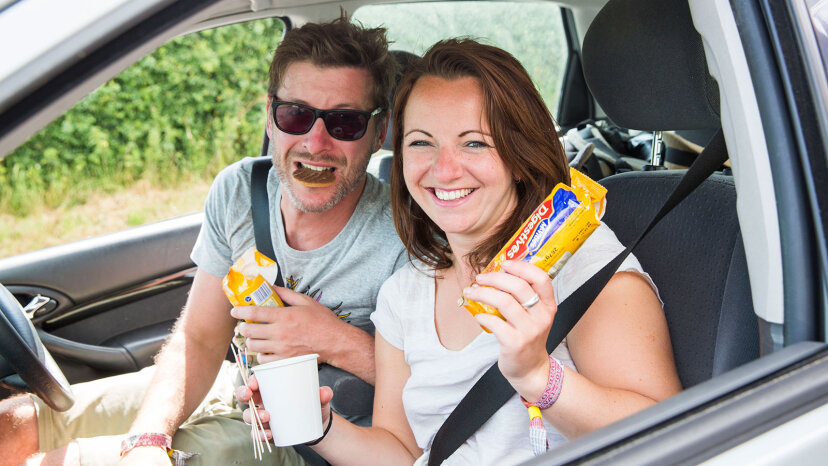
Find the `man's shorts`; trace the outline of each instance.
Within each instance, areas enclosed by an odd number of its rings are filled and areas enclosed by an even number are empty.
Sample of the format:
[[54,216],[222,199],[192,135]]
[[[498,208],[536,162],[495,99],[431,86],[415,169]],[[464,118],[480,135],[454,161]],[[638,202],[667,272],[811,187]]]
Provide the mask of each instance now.
[[[66,412],[56,412],[35,396],[31,396],[37,409],[39,443],[39,451],[48,451],[62,446],[74,439],[78,442],[82,466],[114,465],[119,461],[120,445],[135,417],[153,376],[154,366],[136,372],[73,385],[75,404]],[[271,444],[272,454],[265,447],[264,462],[254,458],[253,441],[250,435],[251,428],[242,421],[242,413],[234,404],[234,382],[238,373],[235,366],[225,361],[213,386],[204,400],[173,437],[173,449],[200,453],[187,461],[188,465],[260,465],[264,464],[301,465],[306,464],[293,448],[277,448]]]

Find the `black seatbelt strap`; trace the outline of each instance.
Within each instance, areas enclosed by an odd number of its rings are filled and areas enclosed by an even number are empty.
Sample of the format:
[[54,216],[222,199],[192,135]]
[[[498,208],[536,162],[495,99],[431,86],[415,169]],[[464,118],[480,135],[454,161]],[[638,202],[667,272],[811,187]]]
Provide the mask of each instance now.
[[267,190],[267,182],[269,171],[272,165],[272,160],[269,158],[262,158],[253,163],[251,171],[251,205],[254,228],[254,235],[257,250],[264,255],[277,262],[277,277],[274,285],[281,287],[285,287],[281,269],[276,259],[271,237],[270,230],[269,200]]
[[[630,253],[655,225],[698,186],[713,173],[722,167],[728,157],[722,130],[719,130],[688,170],[662,207],[637,237],[628,247],[588,280],[559,305],[547,341],[547,350],[550,354],[573,328]],[[500,372],[496,362],[476,383],[448,417],[435,436],[429,456],[428,466],[439,465],[483,425],[516,392]]]

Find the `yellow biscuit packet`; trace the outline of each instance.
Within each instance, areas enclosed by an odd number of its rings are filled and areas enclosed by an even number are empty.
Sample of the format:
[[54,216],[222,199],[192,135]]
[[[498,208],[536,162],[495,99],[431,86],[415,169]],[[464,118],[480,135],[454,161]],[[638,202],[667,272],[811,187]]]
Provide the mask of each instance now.
[[[512,237],[483,270],[483,273],[501,270],[501,265],[504,260],[520,260],[534,264],[547,272],[550,278],[554,278],[567,261],[599,225],[605,209],[606,188],[575,169],[570,167],[571,185],[560,183],[555,186],[550,194],[535,210]],[[463,306],[473,315],[483,312],[504,318],[496,308],[474,300],[464,299]],[[472,286],[480,286],[473,282]]]
[[[278,275],[278,264],[258,251],[252,246],[231,266],[229,271],[222,281],[222,285],[226,296],[234,307],[256,305],[254,306],[284,307],[284,304],[271,287]],[[248,350],[246,346],[246,340],[238,331],[238,324],[232,341],[235,347],[234,354],[238,359],[237,363],[243,373],[247,373],[248,368],[257,364],[257,353]]]
[[275,281],[278,274],[278,264],[255,249],[255,247],[251,247],[231,266],[229,271],[222,281],[224,292],[233,306],[246,306],[250,305],[261,306],[284,307],[284,304],[276,293],[272,290],[271,286]]

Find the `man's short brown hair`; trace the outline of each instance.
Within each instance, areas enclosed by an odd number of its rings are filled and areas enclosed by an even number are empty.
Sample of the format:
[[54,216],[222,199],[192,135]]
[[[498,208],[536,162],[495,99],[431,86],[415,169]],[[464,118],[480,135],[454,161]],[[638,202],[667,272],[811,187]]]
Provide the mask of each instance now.
[[383,112],[389,111],[391,94],[395,80],[396,63],[393,57],[388,51],[388,42],[385,35],[385,28],[366,28],[350,22],[345,13],[339,18],[327,23],[308,23],[294,30],[288,31],[276,50],[270,67],[268,92],[273,98],[280,87],[287,67],[294,62],[306,61],[320,67],[353,67],[367,70],[373,79],[372,96],[374,108],[382,106]]

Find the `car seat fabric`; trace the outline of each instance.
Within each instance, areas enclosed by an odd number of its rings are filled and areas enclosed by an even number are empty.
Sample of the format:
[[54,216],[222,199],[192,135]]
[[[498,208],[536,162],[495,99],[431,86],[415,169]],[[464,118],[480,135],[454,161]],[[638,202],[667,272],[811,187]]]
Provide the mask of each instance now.
[[584,75],[589,88],[601,107],[614,123],[623,127],[646,131],[715,128],[719,127],[719,99],[718,86],[708,71],[701,39],[692,23],[687,0],[612,0],[605,5],[590,25],[582,47]]
[[[634,252],[660,289],[680,378],[684,388],[689,387],[759,356],[758,320],[753,311],[745,256],[735,207],[736,193],[732,178],[715,174],[702,184],[656,227]],[[701,39],[694,27],[686,0],[609,0],[589,26],[582,48],[584,73],[588,87],[611,122],[626,128],[649,131],[716,130],[720,127],[719,90],[707,67]],[[682,176],[683,171],[626,172],[600,180],[608,189],[605,222],[615,230],[622,242],[628,241],[653,210],[659,208]]]
[[[395,76],[395,85],[391,95],[391,101],[393,106],[394,96],[396,91],[396,87],[403,75],[409,62],[413,59],[419,58],[417,55],[406,51],[396,50],[389,51],[396,59],[398,66],[397,72]],[[394,154],[381,155],[382,158],[379,163],[378,174],[379,180],[385,183],[390,183],[391,170],[392,162]],[[383,142],[382,149],[390,151],[393,151],[392,137],[393,123],[393,117],[392,110],[389,108],[389,117],[388,128],[385,141]]]
[[[405,72],[409,62],[413,59],[419,58],[417,55],[410,52],[399,50],[392,50],[388,52],[394,56],[397,63],[397,71],[395,75],[395,83],[391,93],[390,99],[392,107],[393,107],[396,90],[396,88]],[[393,150],[392,140],[391,136],[392,132],[393,115],[391,113],[393,109],[389,109],[389,123],[388,130],[386,134],[386,138],[381,149]]]
[[[684,388],[692,386],[759,356],[758,325],[753,309],[744,250],[735,211],[736,195],[732,177],[716,174],[709,178],[657,225],[633,252],[657,285],[662,299],[680,379]],[[678,183],[684,171],[656,171],[652,172],[628,172],[600,180],[608,190],[607,198],[608,206],[603,221],[613,229],[622,243],[628,243],[662,204]]]

